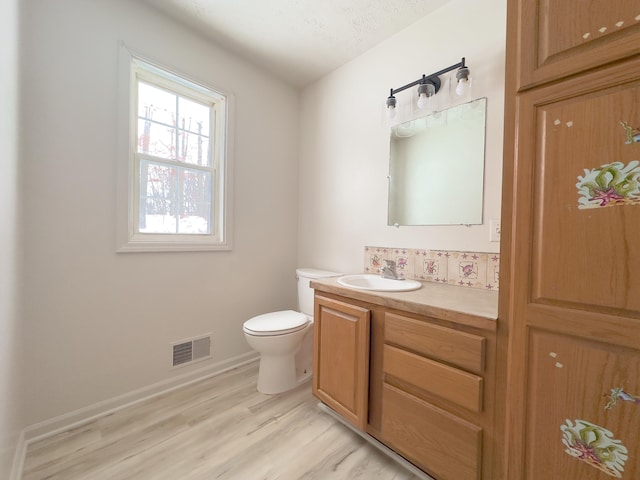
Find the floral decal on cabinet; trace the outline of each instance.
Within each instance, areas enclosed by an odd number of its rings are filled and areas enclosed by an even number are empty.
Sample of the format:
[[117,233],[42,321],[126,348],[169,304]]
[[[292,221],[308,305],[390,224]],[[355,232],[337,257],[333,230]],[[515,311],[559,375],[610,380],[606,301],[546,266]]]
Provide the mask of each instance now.
[[640,406],[640,396],[632,395],[624,391],[622,387],[611,389],[609,394],[604,394],[609,400],[605,407],[606,410],[610,410],[616,405],[619,400],[630,402]]
[[613,433],[602,427],[591,423],[585,420],[575,419],[575,424],[566,418],[566,423],[560,427],[563,433],[562,442],[565,446],[566,453],[611,476],[621,479],[625,463],[628,457],[628,451],[621,441],[614,438]]
[[640,204],[640,161],[634,160],[627,165],[617,162],[603,165],[596,169],[584,169],[584,176],[578,176],[577,188],[579,197],[578,204],[579,209],[597,208],[618,205]]
[[640,143],[640,129],[631,127],[627,122],[621,121],[620,123],[623,128],[625,132],[626,139],[625,144]]

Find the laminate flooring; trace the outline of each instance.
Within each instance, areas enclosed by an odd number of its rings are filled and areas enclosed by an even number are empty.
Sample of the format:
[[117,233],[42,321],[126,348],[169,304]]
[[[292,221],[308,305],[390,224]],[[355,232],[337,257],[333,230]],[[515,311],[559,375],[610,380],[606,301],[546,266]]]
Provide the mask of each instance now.
[[264,395],[256,391],[258,362],[247,365],[141,402],[29,445],[26,454],[22,480],[211,480],[326,480],[416,480],[416,477],[343,425],[319,409],[309,382],[289,392],[277,395]]

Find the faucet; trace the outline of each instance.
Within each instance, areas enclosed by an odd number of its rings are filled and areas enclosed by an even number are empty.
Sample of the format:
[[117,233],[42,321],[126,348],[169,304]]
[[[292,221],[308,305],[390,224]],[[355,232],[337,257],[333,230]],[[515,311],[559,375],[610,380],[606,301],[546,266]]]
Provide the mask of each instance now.
[[384,260],[387,265],[381,268],[381,274],[383,278],[398,280],[403,280],[403,278],[399,277],[396,271],[396,262],[391,260]]

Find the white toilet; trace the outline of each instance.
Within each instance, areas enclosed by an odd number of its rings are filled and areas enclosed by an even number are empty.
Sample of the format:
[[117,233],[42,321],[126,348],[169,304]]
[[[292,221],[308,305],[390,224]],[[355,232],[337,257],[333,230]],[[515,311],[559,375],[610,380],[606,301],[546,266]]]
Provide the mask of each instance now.
[[243,323],[243,330],[248,344],[260,354],[260,362],[257,388],[260,393],[271,394],[280,393],[291,389],[311,378],[313,355],[313,326],[314,292],[309,284],[311,279],[333,277],[341,274],[309,268],[296,269],[299,313],[292,310],[279,311],[256,316]]

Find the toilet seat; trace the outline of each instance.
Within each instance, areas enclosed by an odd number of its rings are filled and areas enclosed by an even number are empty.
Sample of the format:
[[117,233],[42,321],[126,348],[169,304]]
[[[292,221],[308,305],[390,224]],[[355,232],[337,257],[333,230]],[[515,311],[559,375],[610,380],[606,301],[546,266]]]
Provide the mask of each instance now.
[[290,310],[278,311],[260,315],[247,320],[243,325],[243,331],[249,335],[258,336],[268,336],[283,335],[296,332],[305,328],[309,322],[309,317],[302,313]]

